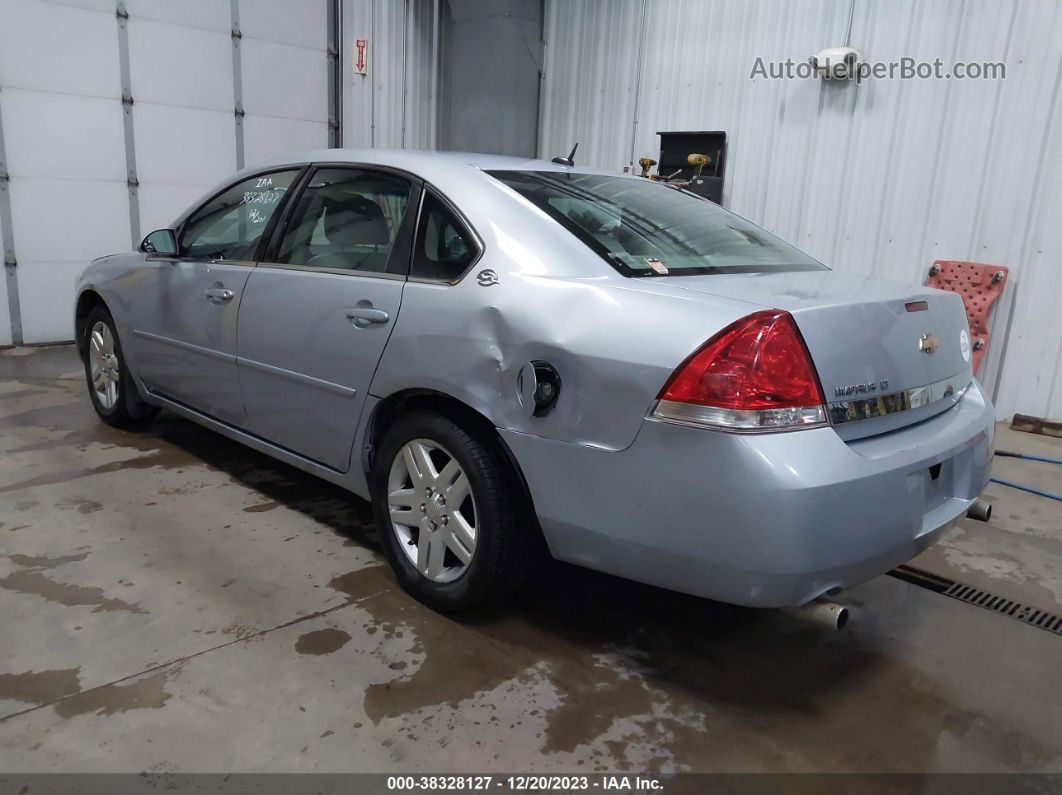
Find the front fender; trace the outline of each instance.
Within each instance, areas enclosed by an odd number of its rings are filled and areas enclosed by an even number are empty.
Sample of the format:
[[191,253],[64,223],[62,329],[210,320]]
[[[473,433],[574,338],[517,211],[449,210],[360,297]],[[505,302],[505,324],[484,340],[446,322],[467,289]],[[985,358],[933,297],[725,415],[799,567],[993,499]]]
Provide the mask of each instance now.
[[136,280],[143,278],[144,255],[137,253],[111,255],[94,261],[78,277],[75,289],[74,311],[75,315],[75,340],[78,345],[79,353],[83,355],[84,331],[80,326],[78,309],[87,293],[94,293],[103,302],[114,321],[127,367],[139,386],[140,380],[135,348],[132,342],[132,330],[134,326],[131,284]]

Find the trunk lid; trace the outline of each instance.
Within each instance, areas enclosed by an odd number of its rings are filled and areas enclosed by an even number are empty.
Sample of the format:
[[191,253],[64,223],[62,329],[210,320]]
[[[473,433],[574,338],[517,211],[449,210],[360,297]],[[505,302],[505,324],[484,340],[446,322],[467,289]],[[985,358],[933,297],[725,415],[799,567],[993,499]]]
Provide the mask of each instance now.
[[[807,344],[838,431],[845,438],[859,438],[917,422],[953,405],[958,396],[945,400],[949,380],[958,395],[972,378],[970,344],[966,315],[961,297],[954,293],[882,280],[876,277],[830,271],[728,274],[653,279],[674,288],[741,300],[764,307],[789,310]],[[849,418],[873,414],[887,403],[876,398],[908,391],[918,390],[912,397],[914,408],[858,421],[843,422],[844,403],[851,407]],[[853,402],[869,400],[871,405],[852,406]]]

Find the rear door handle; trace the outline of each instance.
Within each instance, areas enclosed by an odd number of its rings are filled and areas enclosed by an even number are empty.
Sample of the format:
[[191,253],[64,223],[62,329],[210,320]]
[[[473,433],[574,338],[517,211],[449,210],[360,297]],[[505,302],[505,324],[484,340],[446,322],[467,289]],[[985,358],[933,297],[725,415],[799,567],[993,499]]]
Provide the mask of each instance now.
[[213,287],[205,290],[205,295],[211,302],[216,303],[229,302],[234,296],[234,291],[225,288]]
[[352,324],[356,327],[362,328],[372,323],[376,323],[380,324],[388,322],[389,318],[388,312],[370,307],[357,307],[346,310],[346,317],[351,320]]

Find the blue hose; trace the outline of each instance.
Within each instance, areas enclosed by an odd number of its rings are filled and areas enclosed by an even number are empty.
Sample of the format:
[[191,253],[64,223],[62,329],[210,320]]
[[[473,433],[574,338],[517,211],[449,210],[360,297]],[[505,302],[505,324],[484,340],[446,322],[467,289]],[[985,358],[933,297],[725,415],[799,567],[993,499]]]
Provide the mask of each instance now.
[[1056,495],[1030,487],[1013,482],[992,478],[991,482],[997,483],[1003,485],[1058,501],[1062,501],[1062,496]]
[[1006,451],[996,450],[995,455],[1048,463],[1055,464],[1062,464],[1062,459],[1056,459],[1038,456],[1024,454]]
[[[1062,496],[1055,495],[1044,491],[1013,482],[992,478],[991,481],[1003,485],[1052,499],[1062,501]],[[1024,454],[1008,451],[996,450],[995,455],[1054,464],[1062,464],[1062,460]]]

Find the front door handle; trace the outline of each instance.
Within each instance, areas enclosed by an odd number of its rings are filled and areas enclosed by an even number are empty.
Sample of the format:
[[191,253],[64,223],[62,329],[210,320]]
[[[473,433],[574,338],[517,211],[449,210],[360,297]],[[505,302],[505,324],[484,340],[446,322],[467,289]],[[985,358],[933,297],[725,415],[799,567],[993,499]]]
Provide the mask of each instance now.
[[205,290],[205,295],[211,302],[216,303],[228,302],[234,298],[234,291],[225,288],[217,287],[213,287]]
[[351,308],[346,311],[346,316],[352,323],[356,327],[363,328],[372,323],[382,324],[388,322],[389,318],[388,312],[368,306]]

